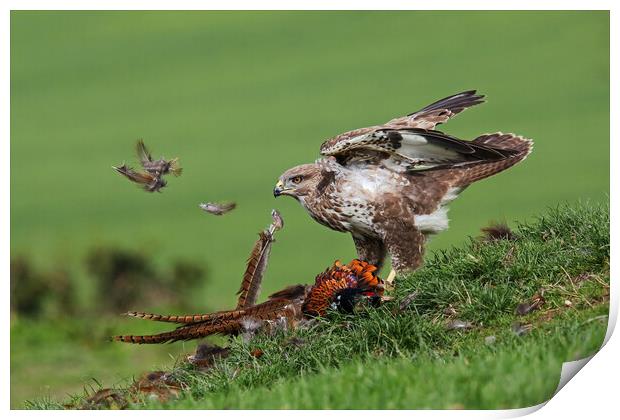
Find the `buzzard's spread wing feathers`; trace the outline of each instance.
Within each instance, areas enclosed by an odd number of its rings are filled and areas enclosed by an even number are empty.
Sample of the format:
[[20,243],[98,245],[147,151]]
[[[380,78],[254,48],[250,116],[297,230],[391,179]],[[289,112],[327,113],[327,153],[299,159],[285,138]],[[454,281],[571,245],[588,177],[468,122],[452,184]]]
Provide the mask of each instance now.
[[353,139],[363,136],[370,135],[377,130],[388,129],[394,129],[415,128],[429,130],[434,130],[437,125],[447,122],[451,118],[469,107],[479,104],[484,102],[484,95],[477,95],[475,90],[470,90],[446,97],[427,106],[418,111],[403,117],[399,117],[391,120],[385,124],[371,127],[362,128],[343,133],[328,140],[323,143],[320,150],[321,154],[326,155],[334,155],[347,148],[347,144]]
[[382,128],[344,141],[333,147],[330,151],[342,164],[349,166],[363,164],[379,164],[400,172],[438,167],[455,167],[476,162],[499,160],[515,155],[516,151],[508,149],[490,147],[486,144],[479,142],[463,141],[438,131],[411,128],[401,129]]
[[405,117],[397,118],[387,123],[387,125],[404,123],[411,127],[429,129],[433,129],[438,125],[447,122],[449,118],[454,116],[466,109],[484,102],[484,95],[477,95],[475,89],[446,97],[431,104],[416,112],[410,114]]

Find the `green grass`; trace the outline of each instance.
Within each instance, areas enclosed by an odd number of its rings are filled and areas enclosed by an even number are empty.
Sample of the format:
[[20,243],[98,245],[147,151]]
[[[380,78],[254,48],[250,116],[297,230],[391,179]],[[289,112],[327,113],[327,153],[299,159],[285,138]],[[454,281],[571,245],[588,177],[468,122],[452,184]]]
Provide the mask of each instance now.
[[[538,404],[551,397],[559,382],[561,365],[564,361],[579,359],[598,350],[605,334],[607,317],[596,318],[597,315],[607,315],[607,307],[561,320],[530,337],[520,338],[506,333],[500,338],[501,344],[487,346],[479,335],[467,345],[458,346],[458,355],[416,354],[404,354],[391,359],[377,357],[366,360],[345,361],[338,370],[328,367],[320,368],[316,373],[276,381],[272,384],[257,387],[231,386],[213,394],[190,393],[185,399],[164,404],[146,405],[149,408],[200,409],[452,409],[460,408],[475,409],[519,408]],[[203,381],[189,382],[196,387],[208,387],[208,377]],[[594,323],[588,326],[582,324],[589,321]]]
[[[197,372],[180,358],[172,373],[187,389],[182,398],[161,404],[149,400],[133,404],[137,408],[497,408],[516,408],[537,404],[550,398],[557,385],[562,362],[582,358],[598,350],[605,335],[609,292],[609,212],[607,206],[582,204],[574,207],[563,206],[547,212],[532,223],[519,225],[514,242],[506,240],[489,243],[471,239],[466,246],[439,253],[427,261],[424,267],[408,277],[397,279],[396,299],[377,309],[368,308],[355,315],[331,314],[310,327],[268,336],[260,335],[248,343],[236,338],[231,341],[232,354],[206,373]],[[515,315],[517,304],[530,300],[538,292],[546,298],[543,307],[524,316]],[[473,323],[474,329],[464,331],[447,329],[446,324],[451,318]],[[514,334],[515,322],[531,325],[531,331],[523,335]],[[401,302],[414,291],[418,294],[410,306],[401,310]],[[35,401],[31,407],[54,407],[53,403]],[[263,356],[257,359],[250,354],[253,349],[262,349]],[[301,346],[290,345],[291,337],[301,340]],[[453,308],[455,315],[446,314],[446,308]],[[493,344],[486,341],[489,336],[495,337]]]
[[[11,13],[11,255],[23,254],[44,269],[67,266],[78,284],[83,324],[101,332],[111,320],[98,320],[92,309],[94,280],[85,270],[82,259],[93,246],[114,244],[148,251],[161,267],[177,257],[204,261],[210,275],[202,293],[195,293],[196,306],[210,310],[231,307],[255,233],[269,223],[269,211],[277,206],[287,223],[274,249],[264,288],[266,294],[294,281],[308,281],[332,260],[355,257],[350,237],[316,225],[293,200],[272,198],[271,189],[280,173],[294,165],[315,160],[322,140],[349,129],[381,122],[415,110],[448,94],[475,87],[488,96],[488,103],[465,113],[441,128],[465,139],[500,129],[534,138],[535,150],[526,162],[492,179],[475,184],[450,206],[451,228],[429,244],[435,251],[462,244],[491,220],[526,220],[559,203],[588,199],[605,202],[609,188],[609,12],[84,12],[15,11]],[[56,332],[61,321],[39,321],[35,325],[16,318],[11,327],[11,402],[16,406],[47,391],[56,399],[82,388],[79,372],[110,380],[109,364],[116,364],[121,372],[152,368],[168,361],[166,351],[144,347],[132,355],[96,344],[85,350],[78,337]],[[145,194],[116,175],[109,166],[132,158],[133,142],[142,136],[156,155],[178,156],[186,172],[160,194]],[[237,200],[238,210],[221,218],[206,216],[197,207],[199,201]],[[74,358],[75,374],[51,376],[47,373],[64,364],[78,351],[92,356]],[[118,330],[151,328],[126,321]],[[66,321],[60,331],[89,329]],[[48,330],[39,346],[28,346],[42,330]],[[157,309],[160,302],[152,302],[138,309]]]

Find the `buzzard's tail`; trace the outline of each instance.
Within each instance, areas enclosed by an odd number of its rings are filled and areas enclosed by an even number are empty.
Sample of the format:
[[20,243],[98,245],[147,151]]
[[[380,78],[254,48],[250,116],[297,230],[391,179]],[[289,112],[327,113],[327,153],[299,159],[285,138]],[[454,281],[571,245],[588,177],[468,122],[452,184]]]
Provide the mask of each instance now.
[[533,141],[511,133],[506,134],[500,132],[496,133],[482,135],[472,141],[474,143],[498,150],[511,151],[510,156],[504,159],[474,163],[462,169],[462,175],[458,180],[454,186],[459,187],[464,187],[474,182],[488,177],[494,175],[511,167],[525,159],[533,149]]

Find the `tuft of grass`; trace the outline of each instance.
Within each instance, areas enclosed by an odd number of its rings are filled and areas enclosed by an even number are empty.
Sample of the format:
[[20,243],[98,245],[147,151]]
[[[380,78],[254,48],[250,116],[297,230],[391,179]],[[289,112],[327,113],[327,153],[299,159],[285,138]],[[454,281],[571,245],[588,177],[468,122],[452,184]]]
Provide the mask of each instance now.
[[[397,278],[395,299],[379,308],[366,308],[354,315],[332,313],[306,328],[257,336],[247,344],[237,337],[230,340],[230,357],[218,361],[208,372],[199,372],[180,358],[171,373],[184,390],[179,399],[158,402],[137,398],[131,406],[136,408],[514,408],[537,404],[551,397],[558,381],[562,362],[584,357],[598,350],[605,334],[609,292],[609,205],[582,203],[571,207],[564,205],[550,210],[532,222],[518,225],[509,240],[486,240],[471,238],[465,246],[436,253],[428,258],[423,268],[408,276]],[[543,305],[524,315],[517,315],[516,307],[540,295]],[[29,407],[58,407],[50,402],[30,402]],[[256,348],[261,350],[261,357],[252,356]]]

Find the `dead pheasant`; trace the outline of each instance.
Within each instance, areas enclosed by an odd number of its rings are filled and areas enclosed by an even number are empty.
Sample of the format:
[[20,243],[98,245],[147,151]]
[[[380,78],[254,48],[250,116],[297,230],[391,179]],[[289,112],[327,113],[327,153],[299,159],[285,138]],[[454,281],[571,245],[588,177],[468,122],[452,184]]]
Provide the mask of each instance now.
[[295,285],[273,294],[264,303],[230,311],[223,311],[200,315],[161,315],[138,312],[128,312],[129,316],[145,319],[183,324],[175,330],[155,335],[140,336],[130,335],[112,337],[114,341],[142,344],[162,343],[201,338],[213,334],[239,334],[243,329],[245,323],[256,321],[267,322],[285,320],[288,325],[293,326],[303,319],[325,315],[330,308],[350,313],[361,299],[367,299],[373,304],[378,304],[383,294],[383,281],[376,276],[377,267],[360,260],[354,260],[345,265],[336,260],[333,266],[317,276],[314,285]]
[[317,276],[314,285],[298,285],[290,286],[269,296],[267,301],[260,304],[256,304],[276,232],[283,228],[284,223],[280,213],[273,209],[271,214],[272,222],[268,228],[261,232],[251,252],[238,294],[238,302],[235,310],[217,312],[195,315],[163,315],[140,312],[127,312],[128,316],[149,320],[182,324],[175,330],[159,334],[143,336],[128,335],[112,337],[114,341],[142,344],[150,344],[195,339],[218,333],[223,334],[238,334],[250,324],[258,324],[284,321],[286,325],[293,326],[306,317],[324,316],[330,307],[347,312],[352,312],[357,302],[368,298],[373,305],[379,303],[383,294],[383,281],[376,276],[377,267],[359,260],[354,260],[345,266],[336,260],[333,266]]

